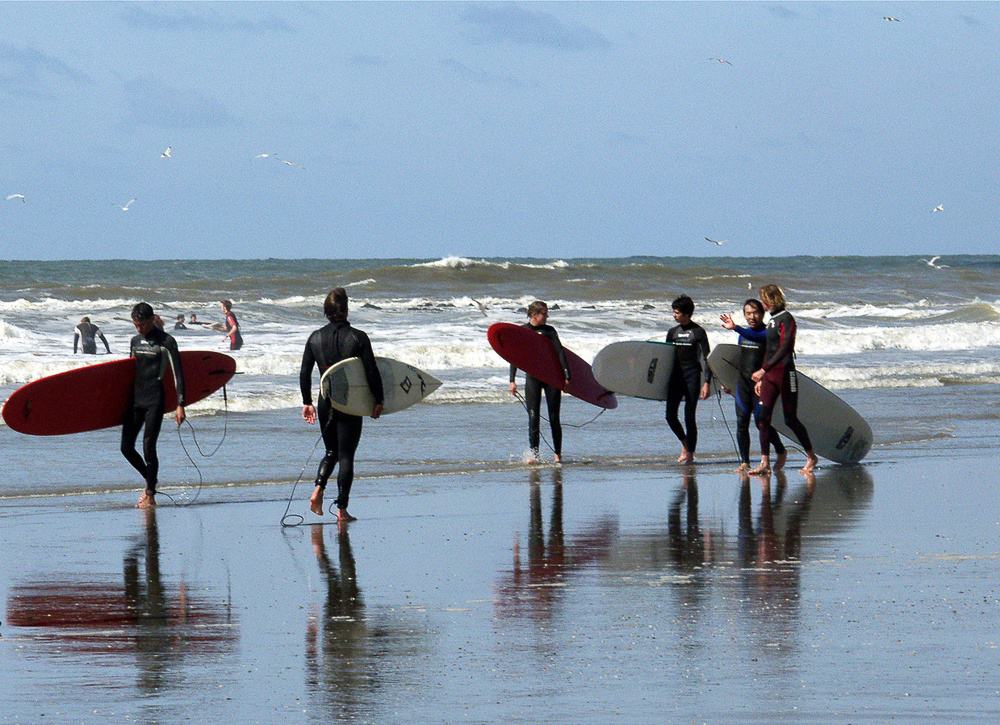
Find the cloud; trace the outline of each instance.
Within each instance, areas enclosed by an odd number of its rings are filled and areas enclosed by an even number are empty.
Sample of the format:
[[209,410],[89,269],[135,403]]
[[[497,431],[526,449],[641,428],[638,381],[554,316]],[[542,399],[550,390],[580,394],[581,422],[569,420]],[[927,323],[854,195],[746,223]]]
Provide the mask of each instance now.
[[536,10],[528,10],[514,3],[498,3],[494,4],[477,4],[466,7],[460,18],[471,27],[470,38],[473,42],[486,43],[499,43],[508,42],[516,44],[546,47],[561,50],[574,50],[604,49],[611,46],[610,41],[602,34],[582,24],[574,22],[563,22],[554,15]]
[[88,75],[74,68],[57,58],[31,47],[19,47],[0,41],[0,91],[12,96],[23,97],[49,97],[53,95],[51,87],[60,80],[67,80],[79,85],[89,85],[92,81]]
[[441,65],[447,68],[466,80],[479,84],[489,86],[504,85],[512,87],[524,87],[525,83],[512,76],[494,74],[487,71],[470,67],[453,58],[445,58],[440,61]]
[[239,121],[218,101],[191,90],[183,90],[170,87],[157,78],[148,76],[124,82],[124,89],[128,114],[127,120],[137,125],[171,129],[198,128],[211,128],[238,125]]
[[161,31],[228,32],[236,32],[253,34],[282,33],[294,32],[293,28],[283,20],[270,14],[259,20],[250,20],[245,18],[226,16],[214,11],[192,12],[174,9],[167,12],[155,12],[137,4],[130,4],[118,15],[124,23],[135,29]]

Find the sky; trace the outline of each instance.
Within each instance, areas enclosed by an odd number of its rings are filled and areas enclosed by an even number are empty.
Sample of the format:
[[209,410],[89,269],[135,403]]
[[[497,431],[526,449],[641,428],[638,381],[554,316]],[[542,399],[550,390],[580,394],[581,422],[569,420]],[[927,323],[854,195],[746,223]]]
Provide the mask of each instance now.
[[1000,237],[1000,86],[1000,3],[11,3],[0,6],[0,259],[587,257],[761,255],[994,254]]

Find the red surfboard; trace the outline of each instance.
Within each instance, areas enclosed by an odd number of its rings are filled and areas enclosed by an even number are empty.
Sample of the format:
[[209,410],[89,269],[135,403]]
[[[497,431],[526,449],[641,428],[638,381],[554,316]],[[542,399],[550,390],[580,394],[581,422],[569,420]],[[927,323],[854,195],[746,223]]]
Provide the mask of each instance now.
[[[135,373],[135,360],[127,358],[82,367],[45,377],[22,386],[9,397],[2,410],[2,418],[12,430],[31,435],[62,435],[82,432],[120,425],[129,401]],[[211,351],[182,351],[180,355],[186,388],[186,405],[190,405],[206,397],[226,384],[235,373],[235,360],[228,355]],[[165,413],[173,411],[177,403],[172,373],[164,377]]]
[[599,384],[594,377],[590,364],[564,346],[563,348],[571,376],[569,386],[565,385],[562,369],[554,346],[550,340],[526,327],[499,321],[488,328],[487,337],[494,350],[503,358],[513,365],[545,383],[560,389],[582,400],[602,408],[613,409],[619,405],[614,394]]

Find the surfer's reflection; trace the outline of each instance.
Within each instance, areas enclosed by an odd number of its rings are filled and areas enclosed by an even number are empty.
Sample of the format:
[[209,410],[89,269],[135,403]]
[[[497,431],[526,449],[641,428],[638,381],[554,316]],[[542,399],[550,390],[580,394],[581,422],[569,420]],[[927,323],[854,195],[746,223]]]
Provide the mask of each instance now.
[[13,626],[41,628],[42,636],[58,643],[59,649],[89,655],[136,655],[138,688],[146,693],[152,693],[182,682],[177,664],[186,656],[230,652],[237,635],[230,625],[230,609],[227,604],[209,602],[191,594],[183,581],[174,589],[165,583],[161,572],[159,535],[155,508],[142,510],[143,528],[123,554],[123,581],[90,582],[71,580],[44,582],[15,587],[8,603],[8,621]]
[[526,550],[522,556],[520,537],[515,538],[513,546],[513,568],[497,585],[496,611],[501,616],[527,616],[541,621],[551,617],[554,604],[561,598],[569,576],[607,555],[617,534],[617,522],[609,518],[603,518],[590,526],[583,534],[573,537],[571,543],[566,544],[563,523],[563,468],[557,467],[551,469],[552,494],[547,537],[545,532],[541,486],[542,470],[532,469],[529,473],[529,521]]

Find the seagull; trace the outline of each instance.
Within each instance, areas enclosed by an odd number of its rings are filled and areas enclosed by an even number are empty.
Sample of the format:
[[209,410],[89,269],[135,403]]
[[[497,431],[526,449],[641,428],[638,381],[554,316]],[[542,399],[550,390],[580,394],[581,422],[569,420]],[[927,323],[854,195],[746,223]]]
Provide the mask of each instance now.
[[709,58],[709,60],[714,61],[720,64],[724,64],[732,66],[733,64],[729,61],[727,59],[715,57],[711,57],[713,58]]
[[292,168],[304,169],[304,166],[298,163],[288,160],[283,160],[280,162]]
[[920,261],[922,261],[932,268],[937,269],[949,268],[949,265],[941,265],[937,264],[937,260],[941,258],[940,256],[935,256],[930,259],[921,258]]
[[484,303],[471,297],[472,300],[478,307],[484,316],[488,316],[487,312],[488,306]]
[[161,158],[168,159],[172,159],[172,146],[167,146],[161,153]]
[[24,204],[26,200],[24,194],[18,193],[15,193],[8,195],[4,198],[8,201],[20,200]]
[[130,207],[136,200],[136,198],[130,198],[124,205],[119,207],[123,212],[128,212]]
[[883,20],[889,22],[901,22],[901,19],[891,16],[883,16]]
[[272,158],[275,154],[271,153],[261,153],[254,156],[254,160],[263,159]]
[[940,204],[938,205],[932,209],[932,213],[943,212],[944,210],[944,204]]
[[717,246],[721,246],[726,243],[727,243],[728,240],[716,240],[709,238],[707,236],[703,238],[709,242],[716,245]]

